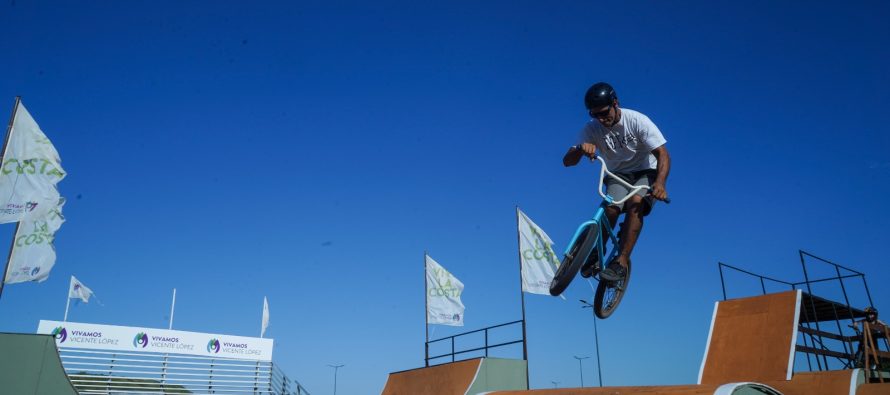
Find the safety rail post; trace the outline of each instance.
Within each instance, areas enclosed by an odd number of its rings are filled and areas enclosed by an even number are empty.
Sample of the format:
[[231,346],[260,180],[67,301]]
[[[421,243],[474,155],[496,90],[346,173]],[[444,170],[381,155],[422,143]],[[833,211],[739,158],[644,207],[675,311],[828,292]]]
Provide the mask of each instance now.
[[256,395],[259,390],[259,361],[256,361],[255,365],[254,380],[254,386],[253,391]]
[[[799,250],[799,254],[803,272],[808,294],[813,295],[812,291],[811,282],[810,282],[804,256],[804,251]],[[810,302],[810,306],[812,309],[815,318],[817,315],[815,307],[815,303],[811,297]],[[815,357],[820,371],[822,371],[822,362],[820,361],[818,356]],[[823,355],[823,360],[825,364],[827,370],[828,365],[827,358]],[[815,324],[817,330],[822,331],[817,320]]]
[[485,352],[485,356],[487,357],[489,356],[488,351],[488,328],[486,328],[484,332],[484,336]]
[[166,388],[167,380],[166,382],[167,377],[168,359],[168,354],[166,353],[165,352],[162,365],[161,384],[161,389]]
[[[274,373],[276,368],[273,362],[269,361],[269,386],[270,392],[274,392]],[[282,371],[282,390],[286,395],[287,378]]]

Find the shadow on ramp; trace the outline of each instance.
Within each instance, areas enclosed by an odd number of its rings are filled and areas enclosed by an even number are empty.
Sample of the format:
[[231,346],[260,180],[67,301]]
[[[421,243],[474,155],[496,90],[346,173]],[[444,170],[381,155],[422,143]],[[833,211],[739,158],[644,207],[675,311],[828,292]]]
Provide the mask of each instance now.
[[64,372],[53,335],[0,333],[0,393],[6,394],[63,395],[74,395],[78,393]]

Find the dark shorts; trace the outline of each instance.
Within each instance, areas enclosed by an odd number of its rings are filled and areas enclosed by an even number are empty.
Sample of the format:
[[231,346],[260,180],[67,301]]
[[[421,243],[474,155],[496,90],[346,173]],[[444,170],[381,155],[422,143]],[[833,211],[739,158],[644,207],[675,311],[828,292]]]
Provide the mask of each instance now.
[[[644,185],[651,186],[654,182],[657,175],[657,171],[653,169],[651,170],[645,170],[629,173],[614,173],[619,177],[630,184],[636,186]],[[612,177],[607,175],[604,181],[606,185],[606,193],[615,200],[621,200],[630,193],[631,189],[620,183]],[[649,194],[649,190],[643,189],[636,193],[643,198],[643,215],[647,215],[651,212],[656,200]],[[617,207],[620,211],[624,211],[624,203],[610,205]]]

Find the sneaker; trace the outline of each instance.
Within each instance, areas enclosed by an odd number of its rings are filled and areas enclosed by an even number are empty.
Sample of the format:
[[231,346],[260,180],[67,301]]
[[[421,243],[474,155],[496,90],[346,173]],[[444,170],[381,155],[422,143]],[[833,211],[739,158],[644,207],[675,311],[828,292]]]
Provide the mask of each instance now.
[[620,265],[617,260],[613,260],[606,269],[605,269],[599,273],[600,278],[609,281],[619,281],[624,279],[627,272],[626,268]]
[[599,255],[596,248],[590,254],[587,260],[582,266],[580,270],[580,273],[583,278],[588,278],[594,275],[599,268]]

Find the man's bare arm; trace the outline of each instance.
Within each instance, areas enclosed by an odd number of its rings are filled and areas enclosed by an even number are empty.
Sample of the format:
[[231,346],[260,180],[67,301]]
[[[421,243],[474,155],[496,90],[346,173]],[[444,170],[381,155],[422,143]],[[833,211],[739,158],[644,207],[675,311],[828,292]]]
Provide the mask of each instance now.
[[663,146],[658,147],[651,151],[657,160],[657,166],[656,168],[657,172],[656,179],[652,186],[652,194],[656,199],[665,200],[668,196],[666,190],[666,181],[670,172],[671,162],[670,155],[664,144]]
[[568,167],[572,166],[577,165],[582,157],[585,156],[592,158],[594,157],[596,150],[596,145],[589,143],[584,143],[576,146],[571,147],[564,156],[563,161],[564,166]]

